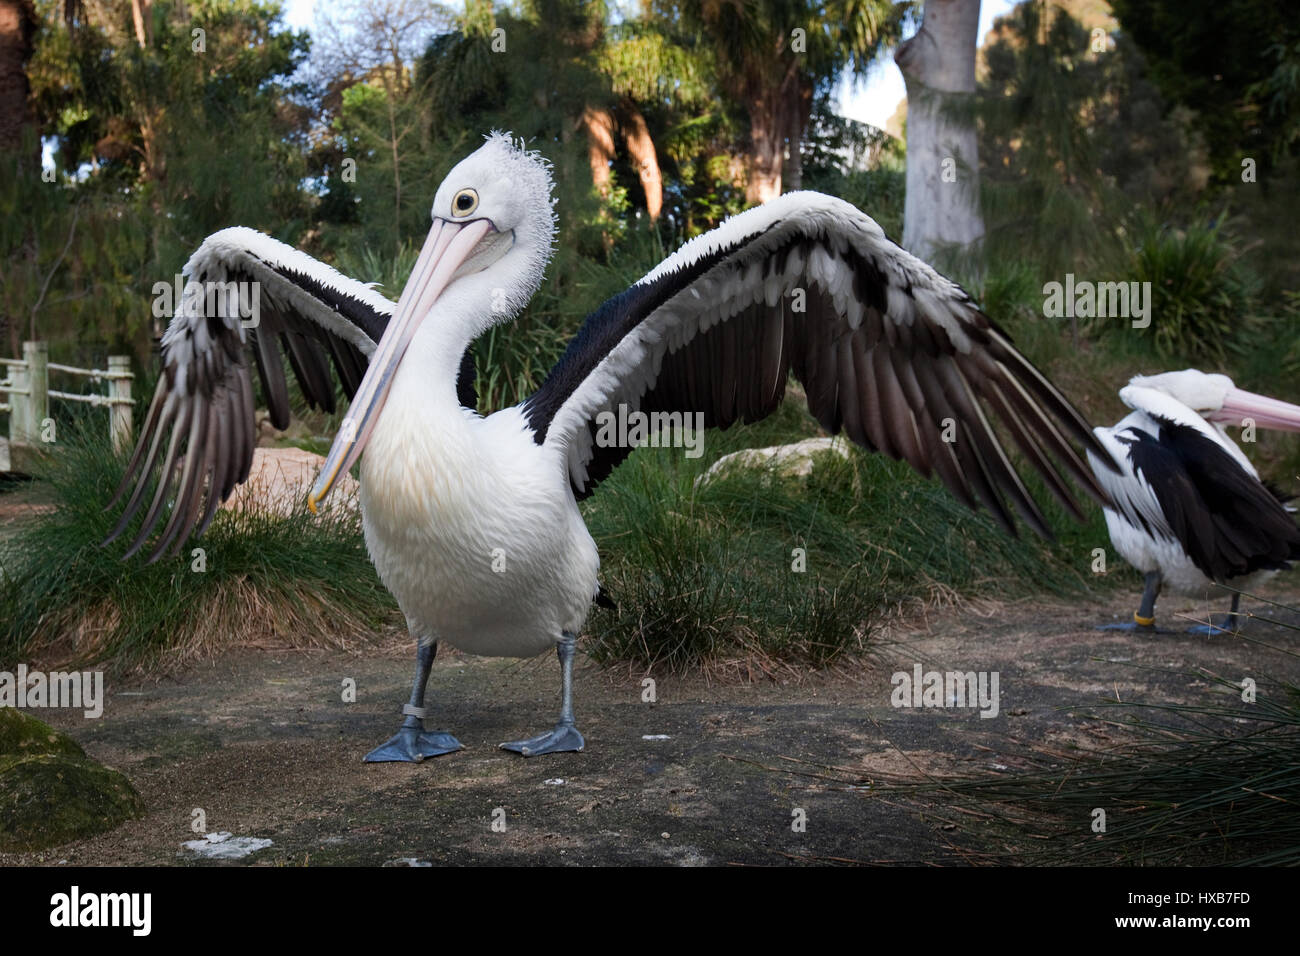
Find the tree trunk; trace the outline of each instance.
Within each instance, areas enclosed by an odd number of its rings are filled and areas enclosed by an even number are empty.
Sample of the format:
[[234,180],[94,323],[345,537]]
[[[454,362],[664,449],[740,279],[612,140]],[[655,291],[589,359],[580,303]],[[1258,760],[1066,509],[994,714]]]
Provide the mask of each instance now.
[[142,49],[150,46],[152,30],[152,16],[151,12],[152,0],[132,0],[132,17],[135,34],[138,44]]
[[[619,107],[623,138],[633,164],[637,170],[645,196],[647,211],[652,221],[657,221],[662,209],[662,178],[656,150],[643,116],[630,102]],[[610,165],[615,157],[615,118],[611,110],[586,106],[579,122],[587,136],[589,162],[593,184],[603,198],[608,198],[611,178]]]
[[793,98],[796,107],[788,111],[787,117],[791,124],[786,132],[786,147],[784,160],[782,190],[787,192],[802,189],[802,164],[801,145],[809,126],[814,91],[812,82],[805,76],[801,75],[793,78],[794,87],[784,94]]
[[[593,184],[602,199],[609,199],[611,176],[610,165],[615,156],[614,133],[614,118],[609,110],[587,105],[577,123],[586,131],[589,163]],[[613,248],[614,238],[607,227],[602,226],[601,240],[606,254]],[[597,221],[607,224],[610,220],[608,207],[602,202]]]
[[922,26],[916,35],[901,45],[894,57],[904,75],[908,99],[906,184],[903,247],[926,260],[942,248],[975,248],[985,233],[979,202],[977,140],[973,115],[956,116],[953,105],[969,105],[975,89],[975,60],[980,0],[926,0]]
[[745,191],[746,201],[751,204],[762,204],[780,195],[782,188],[782,172],[784,161],[784,137],[790,124],[785,114],[779,88],[760,85],[761,81],[752,84],[747,104],[750,121],[750,146],[748,174]]
[[763,203],[778,196],[786,189],[799,189],[802,181],[801,142],[806,133],[811,111],[813,89],[811,81],[800,71],[800,60],[792,59],[780,80],[764,79],[761,73],[746,83],[745,97],[750,118],[751,142],[746,198],[749,203]]
[[[33,51],[33,35],[39,23],[36,12],[30,0],[0,0],[0,150],[17,151],[23,147],[23,133],[32,121],[28,105],[29,86],[26,65]],[[30,159],[39,162],[39,151]]]
[[603,198],[608,198],[610,187],[610,164],[615,157],[614,131],[614,118],[608,110],[588,106],[584,109],[580,122],[586,133],[588,145],[588,156],[593,185]]
[[622,127],[629,156],[637,170],[644,194],[647,212],[652,223],[658,220],[662,207],[662,177],[655,147],[643,115],[629,102],[621,106]]
[[[140,175],[143,182],[161,182],[165,177],[165,160],[159,145],[159,129],[162,123],[163,111],[145,104],[142,108],[142,114],[138,120],[141,142],[140,150],[141,156]],[[142,50],[151,48],[153,33],[152,9],[154,0],[131,0],[132,18],[136,42]],[[159,200],[155,199],[153,205],[155,212],[160,212]]]

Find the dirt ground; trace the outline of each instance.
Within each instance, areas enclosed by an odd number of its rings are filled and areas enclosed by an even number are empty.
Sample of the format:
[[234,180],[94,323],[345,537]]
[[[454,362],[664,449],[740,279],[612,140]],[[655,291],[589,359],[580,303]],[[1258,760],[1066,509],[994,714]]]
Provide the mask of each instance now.
[[[204,829],[272,842],[231,865],[436,864],[775,864],[836,861],[962,864],[987,835],[937,820],[921,802],[873,796],[872,783],[898,773],[970,771],[994,767],[1027,743],[1107,747],[1115,731],[1089,715],[1100,698],[1207,702],[1217,692],[1207,680],[1186,675],[1199,669],[1236,681],[1248,676],[1300,680],[1297,632],[1253,620],[1240,638],[1167,633],[1140,638],[1092,629],[1095,623],[1127,617],[1137,596],[1117,593],[1113,604],[963,606],[891,626],[873,656],[851,667],[794,680],[722,685],[699,678],[657,680],[651,704],[638,676],[601,670],[580,656],[575,700],[586,751],[527,759],[496,749],[497,742],[539,732],[555,722],[559,670],[552,655],[524,663],[441,652],[430,685],[431,726],[455,732],[467,749],[420,764],[363,765],[361,756],[396,730],[412,671],[409,649],[395,645],[355,653],[244,648],[159,682],[108,681],[105,714],[96,721],[62,710],[38,714],[79,740],[90,755],[125,772],[143,796],[147,815],[107,834],[42,853],[0,856],[0,864],[210,865],[181,845],[199,838],[191,827],[200,811]],[[892,707],[893,673],[925,669],[999,672],[999,714],[986,720],[974,709]],[[1159,607],[1163,626],[1184,627],[1177,613],[1204,614],[1211,606],[1166,598]],[[822,766],[840,767],[838,785],[806,775]],[[347,679],[355,680],[356,702],[343,700]],[[1249,601],[1246,610],[1285,615]],[[1270,594],[1296,600],[1280,587]]]

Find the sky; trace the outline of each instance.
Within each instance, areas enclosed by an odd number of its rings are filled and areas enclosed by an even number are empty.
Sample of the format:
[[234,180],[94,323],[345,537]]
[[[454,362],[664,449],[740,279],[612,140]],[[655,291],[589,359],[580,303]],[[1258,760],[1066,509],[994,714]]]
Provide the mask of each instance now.
[[293,28],[301,30],[310,28],[314,17],[314,9],[317,4],[317,0],[285,0],[284,5],[286,23]]
[[[893,61],[892,50],[874,64],[864,79],[855,84],[847,79],[840,87],[839,112],[846,117],[882,128],[906,94],[902,73]],[[991,28],[995,19],[1010,12],[1019,0],[982,0],[978,35],[980,43]]]
[[[840,111],[844,116],[882,128],[906,94],[902,73],[893,61],[891,51],[874,65],[865,78],[856,83],[846,80],[840,87]],[[287,24],[296,29],[310,29],[319,0],[285,0],[285,17]],[[994,19],[1007,13],[1016,5],[1017,0],[982,0],[978,33],[981,41],[991,27]]]

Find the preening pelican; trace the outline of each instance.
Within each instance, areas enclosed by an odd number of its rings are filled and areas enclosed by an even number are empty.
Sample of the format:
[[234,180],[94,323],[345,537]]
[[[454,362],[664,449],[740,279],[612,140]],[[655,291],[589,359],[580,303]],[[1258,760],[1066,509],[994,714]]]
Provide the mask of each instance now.
[[1071,441],[1105,456],[1083,417],[956,285],[888,240],[876,223],[846,201],[808,191],[786,194],[688,242],[642,279],[591,314],[537,392],[521,404],[483,417],[474,410],[472,341],[522,310],[539,287],[555,235],[548,164],[499,133],[450,171],[433,199],[431,230],[397,305],[362,284],[260,233],[237,227],[209,236],[184,268],[191,281],[256,282],[261,323],[248,329],[230,304],[176,315],[163,338],[164,373],[118,496],[135,484],[116,533],[126,529],[157,466],[162,476],[130,551],[145,547],[170,504],[170,518],[150,549],[154,560],[209,524],[218,501],[246,476],[254,441],[250,351],[275,423],[288,422],[283,347],[308,401],[332,406],[331,361],[352,404],[308,500],[313,510],[360,457],[360,498],[366,544],[380,577],[404,611],[418,648],[414,686],[400,731],[366,760],[418,760],[461,748],[454,736],[425,730],[425,687],[439,640],[480,655],[532,656],[555,646],[562,666],[562,708],[554,730],[501,746],[526,755],[583,749],[572,708],[572,664],[576,640],[598,591],[599,556],[577,505],[632,449],[599,437],[598,415],[619,411],[701,413],[706,428],[760,420],[779,406],[791,373],[804,385],[810,410],[825,428],[937,476],[967,506],[985,506],[1013,534],[1013,510],[1042,535],[1048,527],[994,431],[994,419],[1069,512],[1081,517],[1065,476],[1101,503],[1106,497]]
[[1094,429],[1098,439],[1121,469],[1116,472],[1090,450],[1090,465],[1114,504],[1104,509],[1111,540],[1119,555],[1145,575],[1144,593],[1133,621],[1106,628],[1155,631],[1155,602],[1163,586],[1189,596],[1223,592],[1224,583],[1234,589],[1230,611],[1223,623],[1190,628],[1193,633],[1212,634],[1236,628],[1241,590],[1249,591],[1300,556],[1300,529],[1275,491],[1260,481],[1257,471],[1225,430],[1230,425],[1300,431],[1300,407],[1236,388],[1228,376],[1187,370],[1133,378],[1118,394],[1133,412],[1113,427]]

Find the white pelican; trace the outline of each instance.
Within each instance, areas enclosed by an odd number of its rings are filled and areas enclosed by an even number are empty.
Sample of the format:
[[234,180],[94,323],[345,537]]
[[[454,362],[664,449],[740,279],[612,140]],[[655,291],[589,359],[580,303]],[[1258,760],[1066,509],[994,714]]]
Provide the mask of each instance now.
[[573,717],[571,676],[575,642],[597,592],[598,553],[577,505],[632,449],[597,439],[597,415],[612,410],[700,412],[707,428],[763,419],[780,404],[790,372],[804,384],[810,409],[824,427],[938,477],[972,509],[982,503],[1014,534],[1008,503],[1044,536],[1047,525],[991,426],[994,417],[1049,488],[1075,516],[1082,516],[1051,456],[1091,497],[1105,499],[1071,439],[1103,455],[1086,422],[956,285],[888,240],[876,223],[847,202],[811,191],[786,194],[690,241],[641,280],[591,313],[539,390],[522,404],[482,417],[474,410],[472,342],[524,308],[539,287],[555,235],[547,163],[500,133],[451,170],[433,198],[431,230],[398,303],[287,246],[249,229],[231,228],[208,237],[184,268],[191,282],[258,282],[260,325],[245,330],[229,300],[176,315],[163,338],[164,371],[118,496],[136,483],[114,537],[141,507],[166,433],[171,432],[156,491],[128,554],[144,546],[170,504],[172,514],[150,552],[155,560],[207,525],[217,505],[247,474],[254,443],[252,387],[246,349],[252,352],[275,424],[288,419],[283,346],[308,401],[332,407],[331,359],[352,402],[308,502],[314,508],[359,457],[365,542],[379,575],[404,612],[417,645],[417,672],[401,730],[366,760],[418,760],[461,748],[454,736],[424,730],[424,692],[438,640],[479,655],[530,656],[556,646],[564,675],[561,716],[553,731],[501,746],[528,755],[583,748]]
[[1120,467],[1118,474],[1090,450],[1090,465],[1114,504],[1104,509],[1111,540],[1119,555],[1145,575],[1145,590],[1133,621],[1104,628],[1155,632],[1155,602],[1163,586],[1189,596],[1223,592],[1225,583],[1234,589],[1230,611],[1221,627],[1214,623],[1189,629],[1194,633],[1211,634],[1235,628],[1241,590],[1250,590],[1300,556],[1300,530],[1277,493],[1261,481],[1256,470],[1225,430],[1230,425],[1300,431],[1300,407],[1236,388],[1229,377],[1191,369],[1133,378],[1118,394],[1133,412],[1111,428],[1097,427],[1094,433]]

